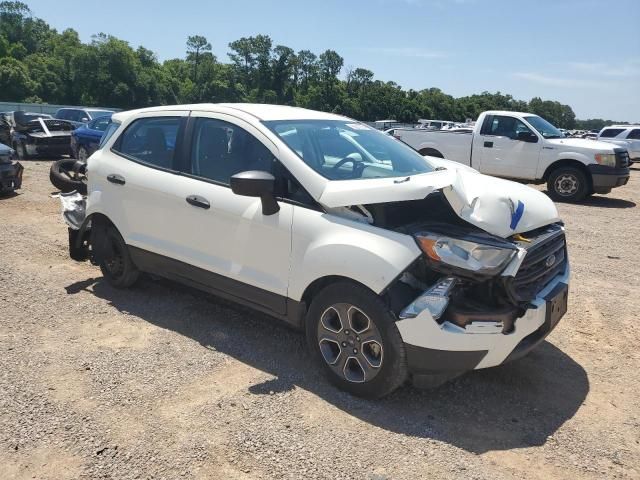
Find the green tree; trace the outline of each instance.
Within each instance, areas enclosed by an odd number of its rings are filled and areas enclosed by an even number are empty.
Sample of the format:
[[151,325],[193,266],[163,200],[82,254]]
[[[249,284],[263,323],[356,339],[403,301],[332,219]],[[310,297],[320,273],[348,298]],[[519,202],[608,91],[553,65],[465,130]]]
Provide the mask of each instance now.
[[193,64],[193,81],[196,85],[198,82],[198,69],[201,57],[204,53],[211,52],[212,48],[211,44],[207,40],[204,36],[197,35],[193,36],[189,36],[187,40],[187,60]]

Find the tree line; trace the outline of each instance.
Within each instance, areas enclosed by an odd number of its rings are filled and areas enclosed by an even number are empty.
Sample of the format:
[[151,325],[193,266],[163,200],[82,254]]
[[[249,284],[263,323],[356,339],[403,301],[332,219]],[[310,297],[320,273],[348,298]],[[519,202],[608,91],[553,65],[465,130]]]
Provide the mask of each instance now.
[[[59,33],[43,20],[35,17],[24,2],[3,0],[0,4],[0,101],[5,101],[114,107],[128,109],[156,105],[208,102],[248,102],[284,104],[343,114],[364,121],[390,118],[409,123],[425,118],[459,121],[477,117],[481,111],[493,109],[531,112],[542,116],[557,126],[565,128],[584,128],[570,106],[536,97],[527,102],[515,99],[509,94],[487,92],[456,98],[436,88],[406,90],[394,82],[375,79],[373,72],[365,68],[345,68],[344,59],[335,51],[327,50],[319,54],[306,50],[295,51],[285,45],[275,45],[267,34],[244,37],[229,43],[228,61],[221,61],[212,52],[212,47],[205,37],[198,35],[187,37],[185,57],[159,62],[154,52],[141,46],[134,50],[126,41],[103,33],[95,34],[89,43],[82,43],[76,31],[69,28]],[[591,128],[599,128],[608,122],[597,119],[588,121]]]

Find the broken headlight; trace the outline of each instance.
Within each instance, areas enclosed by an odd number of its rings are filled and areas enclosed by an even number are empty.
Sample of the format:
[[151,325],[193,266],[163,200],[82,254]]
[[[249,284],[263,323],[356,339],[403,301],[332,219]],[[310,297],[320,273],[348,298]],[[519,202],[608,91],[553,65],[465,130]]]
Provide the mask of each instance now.
[[441,264],[463,270],[473,274],[488,275],[495,275],[503,269],[516,253],[516,247],[503,246],[452,237],[444,235],[429,233],[420,233],[415,236],[417,242],[421,249],[436,265]]

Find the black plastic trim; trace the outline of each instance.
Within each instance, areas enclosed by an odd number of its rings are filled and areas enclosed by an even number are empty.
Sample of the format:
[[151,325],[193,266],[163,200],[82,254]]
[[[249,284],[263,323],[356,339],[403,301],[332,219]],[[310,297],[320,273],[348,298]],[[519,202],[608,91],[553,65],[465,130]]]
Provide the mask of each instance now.
[[[543,342],[548,335],[553,331],[559,322],[559,320],[552,324],[550,312],[547,311],[545,321],[542,326],[521,340],[511,353],[506,358],[502,363],[503,364],[519,359],[525,356]],[[544,298],[547,301],[552,299],[561,292],[569,287],[563,282],[557,284],[552,291],[547,294]]]
[[211,272],[168,257],[141,249],[137,247],[129,246],[131,257],[134,263],[140,270],[184,284],[268,314],[285,321],[295,328],[302,328],[304,315],[306,308],[305,304],[275,293]]
[[462,372],[473,370],[487,354],[488,350],[470,351],[458,351],[440,350],[421,347],[409,344],[405,344],[405,349],[408,367],[411,372],[418,375],[423,374],[432,374],[446,372]]

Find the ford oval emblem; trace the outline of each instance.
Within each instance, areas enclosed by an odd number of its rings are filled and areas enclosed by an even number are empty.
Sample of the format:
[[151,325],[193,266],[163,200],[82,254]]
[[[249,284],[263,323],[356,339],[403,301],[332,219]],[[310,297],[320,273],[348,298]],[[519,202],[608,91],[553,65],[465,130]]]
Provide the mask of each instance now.
[[545,266],[548,268],[552,267],[555,263],[556,262],[556,258],[553,254],[548,257],[547,258],[545,262]]

